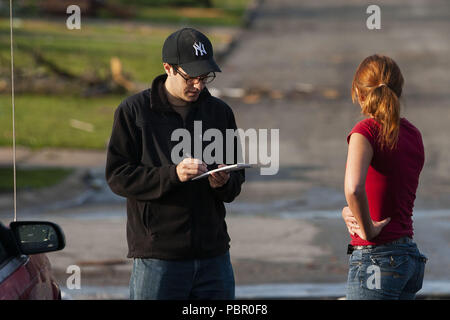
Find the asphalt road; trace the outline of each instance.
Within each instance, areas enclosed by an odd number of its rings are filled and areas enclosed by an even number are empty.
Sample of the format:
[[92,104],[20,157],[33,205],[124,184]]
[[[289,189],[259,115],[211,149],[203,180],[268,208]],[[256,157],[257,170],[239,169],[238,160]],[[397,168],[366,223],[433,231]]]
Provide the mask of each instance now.
[[[338,197],[335,192],[342,195],[343,179],[347,148],[346,135],[360,118],[359,107],[351,103],[350,88],[354,73],[360,62],[368,55],[379,53],[392,57],[399,64],[405,79],[404,93],[402,99],[402,116],[406,117],[421,130],[426,150],[426,161],[417,195],[416,208],[450,208],[450,92],[450,44],[448,32],[450,25],[450,3],[446,1],[378,1],[381,11],[381,30],[369,30],[366,26],[367,1],[312,1],[274,0],[264,2],[257,14],[251,29],[244,31],[239,42],[222,66],[222,72],[212,85],[218,88],[243,88],[248,92],[247,99],[224,98],[233,107],[239,128],[280,128],[280,171],[277,176],[261,178],[255,175],[254,181],[265,180],[259,187],[246,188],[245,192],[262,194],[259,200],[270,202],[280,198],[302,199],[310,206],[322,206],[327,203],[327,196],[315,198],[307,193],[315,188],[331,195],[332,207]],[[282,180],[284,187],[278,185]]]

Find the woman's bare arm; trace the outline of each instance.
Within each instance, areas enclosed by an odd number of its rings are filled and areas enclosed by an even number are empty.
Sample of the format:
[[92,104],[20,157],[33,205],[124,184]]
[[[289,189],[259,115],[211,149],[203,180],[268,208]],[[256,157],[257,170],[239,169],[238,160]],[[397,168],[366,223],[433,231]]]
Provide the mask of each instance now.
[[358,133],[353,133],[350,138],[349,144],[346,170],[345,177],[345,196],[350,210],[358,224],[359,228],[352,228],[351,230],[364,240],[368,240],[372,239],[378,235],[383,227],[390,221],[390,217],[380,222],[371,221],[368,202],[365,187],[366,178],[368,169],[373,156],[373,150],[371,145],[367,139],[362,135]]

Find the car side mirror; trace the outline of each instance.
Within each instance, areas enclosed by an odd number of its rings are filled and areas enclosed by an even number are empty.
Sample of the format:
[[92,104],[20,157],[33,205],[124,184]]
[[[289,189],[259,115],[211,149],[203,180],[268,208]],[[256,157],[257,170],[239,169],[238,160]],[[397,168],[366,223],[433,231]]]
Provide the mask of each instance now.
[[35,254],[55,251],[63,249],[65,246],[65,237],[61,228],[56,223],[41,221],[19,221],[10,223],[10,228],[14,235],[18,246],[20,250],[23,254]]

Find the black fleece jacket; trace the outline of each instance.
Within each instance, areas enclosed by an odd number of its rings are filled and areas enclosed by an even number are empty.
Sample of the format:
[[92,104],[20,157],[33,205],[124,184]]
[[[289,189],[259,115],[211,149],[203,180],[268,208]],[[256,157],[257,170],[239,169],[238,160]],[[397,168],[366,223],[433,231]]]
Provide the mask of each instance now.
[[[194,181],[180,182],[176,172],[176,164],[171,161],[171,149],[180,142],[170,140],[173,130],[185,127],[193,137],[194,121],[202,121],[202,131],[212,128],[221,130],[224,140],[224,163],[226,159],[226,129],[237,129],[232,110],[227,104],[211,95],[206,88],[200,94],[198,99],[192,105],[185,122],[179,114],[170,107],[164,94],[160,94],[158,88],[166,81],[167,75],[161,75],[154,79],[151,89],[147,89],[124,100],[115,111],[113,128],[107,151],[106,178],[108,184],[114,193],[127,198],[127,225],[128,257],[167,259],[169,260],[213,257],[225,253],[229,248],[229,237],[225,220],[225,209],[224,202],[231,202],[238,196],[245,178],[244,170],[230,172],[230,178],[224,186],[215,189],[210,186],[207,178]],[[208,165],[208,169],[216,168],[218,164]],[[202,142],[203,149],[211,142]],[[191,156],[194,151],[192,145]]]

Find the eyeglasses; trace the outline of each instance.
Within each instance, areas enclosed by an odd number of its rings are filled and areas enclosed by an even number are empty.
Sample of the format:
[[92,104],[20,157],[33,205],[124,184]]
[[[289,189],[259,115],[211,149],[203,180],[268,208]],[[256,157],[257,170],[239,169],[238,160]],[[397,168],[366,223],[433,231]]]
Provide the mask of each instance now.
[[178,73],[179,73],[182,78],[186,81],[186,84],[190,85],[197,84],[201,81],[203,84],[207,84],[212,82],[215,78],[216,76],[214,72],[211,72],[206,75],[204,75],[196,77],[193,78],[186,74],[180,71],[177,67],[173,66],[174,70]]

